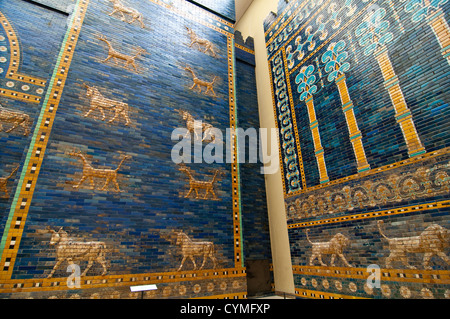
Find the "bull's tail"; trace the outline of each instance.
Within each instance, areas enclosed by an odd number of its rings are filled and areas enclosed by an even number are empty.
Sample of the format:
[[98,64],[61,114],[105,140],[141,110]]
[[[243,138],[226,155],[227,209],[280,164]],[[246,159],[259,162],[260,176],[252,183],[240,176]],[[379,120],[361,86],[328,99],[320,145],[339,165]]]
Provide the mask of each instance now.
[[380,219],[377,223],[378,228],[380,233],[386,240],[390,240],[383,232],[381,228],[381,224],[385,223],[381,220]]
[[116,172],[120,169],[122,165],[125,160],[130,158],[131,157],[126,155],[119,164],[117,168],[115,170]]
[[306,236],[308,241],[312,244],[315,244],[310,240],[309,235],[309,229],[306,229]]
[[18,165],[6,179],[6,180],[10,180],[8,179],[12,178],[12,176],[16,173],[19,168],[19,167]]

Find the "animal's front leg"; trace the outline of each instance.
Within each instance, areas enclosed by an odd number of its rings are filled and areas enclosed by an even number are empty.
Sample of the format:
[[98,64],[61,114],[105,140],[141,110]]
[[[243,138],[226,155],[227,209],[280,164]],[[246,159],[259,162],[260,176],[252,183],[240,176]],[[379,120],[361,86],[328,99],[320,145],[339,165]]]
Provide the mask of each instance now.
[[193,188],[190,188],[190,189],[185,197],[186,198],[188,198],[192,192],[193,190]]
[[105,183],[103,187],[99,190],[104,191],[105,191],[107,186],[108,186],[111,180],[110,178],[107,178]]
[[204,254],[203,258],[204,256],[203,261],[201,267],[199,268],[200,270],[203,269],[204,265],[205,265],[207,257],[207,254]]
[[78,184],[72,187],[78,189],[81,185],[87,178],[87,176],[82,176],[82,177]]
[[335,266],[334,260],[335,261],[336,254],[332,254],[332,256],[330,262],[330,266],[333,267]]
[[423,265],[425,269],[431,270],[432,268],[433,267],[429,266],[429,261],[430,263],[431,257],[435,254],[432,252],[428,252],[424,254]]
[[121,20],[125,22],[126,22],[126,18],[123,12],[124,11],[120,11],[121,15],[122,15],[122,19]]
[[102,257],[98,257],[97,259],[97,263],[98,262],[102,265],[103,269],[102,276],[106,275],[108,271],[106,266],[106,262],[104,258]]
[[22,121],[20,125],[21,125],[21,126],[24,130],[24,136],[28,136],[30,132],[30,129],[28,125],[28,121],[27,120],[23,120],[25,121]]
[[116,9],[114,9],[113,12],[112,12],[108,15],[111,16],[117,12],[119,11]]
[[410,269],[417,269],[416,267],[409,264],[407,258],[407,257],[408,256],[404,255],[400,257],[401,262],[405,265],[404,266],[408,267]]
[[126,121],[125,126],[128,126],[130,122],[131,122],[127,113],[127,111],[123,111],[122,114]]
[[136,65],[134,61],[132,61],[131,64],[134,68],[135,72],[138,73],[138,70]]
[[217,259],[212,255],[209,256],[213,263],[213,269],[215,269],[217,265]]
[[448,257],[447,256],[443,251],[439,251],[435,253],[440,257],[448,264],[450,264],[450,258]]
[[117,193],[118,192],[122,192],[119,187],[119,185],[116,178],[113,178],[113,182],[116,188]]
[[17,128],[18,124],[18,122],[15,122],[13,126],[9,129],[4,132],[9,133],[12,131]]
[[210,191],[212,194],[215,200],[217,200],[218,199],[213,189],[211,187]]
[[322,257],[319,253],[318,258],[318,260],[322,266],[328,266],[322,261]]
[[339,256],[342,260],[347,266],[348,267],[354,267],[349,263],[348,262],[345,257],[342,253],[337,254],[339,255]]
[[313,261],[315,260],[316,256],[314,253],[310,258],[309,263],[310,266],[313,266]]
[[111,55],[107,55],[109,56],[104,60],[103,59],[102,63],[105,63],[111,59],[113,57]]
[[92,111],[93,113],[94,108],[91,108],[88,112],[84,114],[84,117],[88,117],[91,113]]
[[193,264],[194,268],[195,271],[197,268],[194,257],[192,255],[190,256],[189,257]]
[[180,265],[177,271],[181,271],[182,268],[185,261],[187,257],[188,256],[184,256]]
[[105,113],[103,109],[104,108],[99,107],[99,109],[102,115],[102,121],[104,121],[106,117]]

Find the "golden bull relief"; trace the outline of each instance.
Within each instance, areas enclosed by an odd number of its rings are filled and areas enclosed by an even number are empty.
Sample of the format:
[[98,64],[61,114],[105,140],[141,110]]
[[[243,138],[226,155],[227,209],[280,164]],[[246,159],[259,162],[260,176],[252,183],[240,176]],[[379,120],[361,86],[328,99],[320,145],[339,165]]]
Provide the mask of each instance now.
[[106,120],[105,111],[108,110],[114,112],[114,117],[107,123],[112,123],[117,120],[121,117],[125,120],[125,124],[127,127],[130,123],[129,114],[129,105],[126,103],[106,98],[102,95],[97,87],[93,86],[89,86],[83,82],[83,86],[87,89],[86,95],[90,100],[90,108],[88,112],[84,114],[84,117],[88,117],[92,112],[96,110],[100,111],[102,117],[102,121]]
[[[215,141],[215,137],[213,131],[212,131],[214,127],[210,124],[202,122],[201,120],[201,127],[199,124],[198,127],[195,126],[196,122],[200,123],[200,121],[196,121],[192,115],[188,112],[183,110],[177,110],[180,114],[182,117],[185,122],[186,120],[186,127],[188,130],[187,134],[186,134],[185,138],[190,134],[194,134],[195,141],[196,140],[209,141]],[[197,135],[199,134],[196,134],[201,132],[205,135],[203,137]]]
[[0,132],[3,131],[3,127],[2,123],[12,124],[12,126],[4,132],[9,133],[16,129],[20,126],[24,131],[23,135],[28,136],[30,132],[30,128],[31,124],[30,117],[26,114],[5,108],[0,104]]
[[52,234],[49,244],[56,247],[56,253],[57,261],[47,278],[51,278],[55,272],[64,261],[67,261],[69,265],[75,264],[73,262],[87,261],[88,265],[81,275],[81,276],[85,276],[95,262],[100,263],[103,269],[102,276],[108,272],[105,258],[106,248],[106,244],[103,242],[93,241],[89,242],[75,241],[68,237],[68,233],[61,228],[57,231],[50,229],[48,226],[46,231]]
[[197,267],[194,256],[203,256],[203,261],[201,267],[198,269],[202,269],[205,265],[207,258],[211,259],[213,263],[213,269],[215,269],[217,265],[217,260],[215,256],[215,248],[213,243],[208,241],[193,241],[189,236],[182,232],[176,232],[177,238],[176,245],[181,246],[181,251],[183,258],[181,263],[177,271],[181,271],[182,268],[187,258],[188,258],[192,261],[195,271]]

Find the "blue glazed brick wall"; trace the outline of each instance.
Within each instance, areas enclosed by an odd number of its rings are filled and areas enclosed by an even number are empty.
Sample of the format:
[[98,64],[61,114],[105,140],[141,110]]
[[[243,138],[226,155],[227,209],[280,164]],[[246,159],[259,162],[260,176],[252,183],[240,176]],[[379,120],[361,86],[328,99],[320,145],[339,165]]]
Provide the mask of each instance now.
[[[448,298],[449,257],[447,248],[449,229],[448,206],[448,114],[450,66],[447,52],[450,34],[448,23],[449,2],[445,1],[368,1],[348,0],[332,4],[328,1],[280,1],[278,12],[267,17],[265,27],[275,111],[280,134],[285,199],[296,293],[301,298]],[[381,284],[375,288],[367,287],[368,265],[377,265],[381,272]],[[343,254],[318,248],[338,242]],[[442,235],[437,248],[428,241],[434,232]],[[406,252],[406,246],[411,244],[417,236],[421,246]],[[415,282],[412,277],[424,278]]]
[[[230,110],[234,111],[235,94],[245,102],[239,116],[252,118],[257,110],[254,68],[234,59],[234,32],[232,24],[187,1],[123,1],[123,5],[134,10],[136,20],[126,13],[124,21],[109,1],[73,1],[75,15],[67,15],[66,2],[38,1],[42,5],[16,0],[1,5],[0,10],[14,26],[23,49],[19,71],[46,79],[39,101],[33,104],[15,98],[2,100],[2,106],[26,112],[32,119],[29,136],[20,136],[24,129],[19,128],[9,134],[2,132],[0,178],[12,171],[15,162],[22,165],[7,185],[10,197],[0,200],[2,216],[2,253],[0,286],[3,297],[31,298],[79,298],[117,296],[134,298],[121,288],[141,283],[158,283],[161,289],[147,297],[160,298],[178,298],[210,296],[241,298],[246,296],[245,259],[247,245],[254,256],[270,257],[270,251],[261,239],[268,240],[263,176],[252,179],[254,167],[245,167],[242,175],[242,206],[234,190],[233,171],[230,163],[187,163],[194,180],[213,184],[208,190],[200,187],[198,199],[195,192],[196,185],[171,158],[171,150],[177,142],[171,139],[173,130],[189,126],[181,110],[224,132],[230,125]],[[71,238],[69,243],[100,242],[102,253],[89,270],[87,258],[75,258],[74,262],[88,273],[81,275],[83,288],[66,293],[67,259],[57,268],[58,246],[49,244],[54,233]],[[188,255],[183,255],[177,236],[181,232],[207,251],[204,265],[202,252],[192,252],[197,270]],[[261,229],[258,239],[242,232],[243,214],[247,220],[256,220],[255,228]],[[188,28],[212,45],[211,49],[191,44]],[[213,91],[206,92],[206,86],[194,87],[195,79],[186,68],[191,67],[197,77],[212,84]],[[49,41],[42,41],[41,29],[48,29]],[[263,187],[256,198],[249,187]],[[235,93],[233,89],[243,80],[246,86]],[[51,293],[43,294],[40,288],[49,284]],[[254,57],[244,51],[243,62]],[[23,285],[31,285],[33,290],[22,291]],[[235,77],[230,67],[243,74]],[[4,41],[7,53],[10,45],[5,36]],[[106,283],[110,291],[98,289]],[[1,87],[10,87],[6,78]],[[89,177],[94,170],[93,186]],[[44,24],[38,30],[33,23]],[[20,18],[25,14],[30,18],[26,21]],[[100,110],[104,106],[104,120]],[[88,93],[95,88],[98,93]]]
[[[60,44],[63,38],[66,24],[67,15],[56,13],[23,1],[13,0],[1,3],[1,11],[19,41],[15,42],[20,46],[20,74],[39,79],[45,83],[49,80]],[[3,92],[0,98],[0,104],[8,110],[29,116],[30,122],[26,127],[32,132],[36,124],[36,120],[39,114],[39,101],[34,104],[21,99],[11,98],[11,94],[28,94],[43,100],[46,85],[37,85],[24,80],[9,77],[9,72],[16,48],[9,40],[7,30],[3,27],[0,31],[1,42],[0,62],[0,86]],[[31,140],[31,133],[24,137],[26,130],[20,126],[9,133],[5,132],[14,126],[12,124],[2,122],[3,129],[0,135],[1,154],[0,161],[0,177],[7,177],[19,165],[19,171],[14,174],[7,184],[8,196],[6,197],[4,191],[0,192],[0,210],[2,222],[0,228],[2,232],[7,219],[15,188],[19,179],[21,164],[24,160],[24,155]],[[41,29],[49,29],[47,38],[41,33]],[[25,23],[21,23],[22,16],[26,16],[30,19]]]
[[[265,188],[265,180],[264,175],[260,174],[261,164],[243,163],[240,172],[241,180],[243,225],[244,231],[245,254],[246,259],[259,260],[271,260],[271,256],[267,207]],[[259,117],[256,93],[256,84],[254,55],[236,47],[237,98],[238,100],[238,127],[244,130],[252,128],[259,129]],[[249,142],[247,139],[245,145],[239,145],[240,148],[245,147],[245,153],[248,159],[250,148]],[[236,44],[246,45],[243,41],[239,41],[239,35],[236,36]]]
[[209,9],[210,10],[234,22],[236,19],[235,4],[235,0],[190,0],[190,1],[198,4]]

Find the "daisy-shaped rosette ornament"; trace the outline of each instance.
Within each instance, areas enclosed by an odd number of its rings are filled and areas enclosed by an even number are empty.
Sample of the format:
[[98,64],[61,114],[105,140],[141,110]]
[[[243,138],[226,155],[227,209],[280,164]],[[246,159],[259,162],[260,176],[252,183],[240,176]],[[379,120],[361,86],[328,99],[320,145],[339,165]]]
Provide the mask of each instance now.
[[305,66],[301,69],[299,74],[297,76],[295,81],[298,86],[298,91],[300,94],[300,100],[305,101],[313,97],[314,94],[317,93],[318,88],[315,84],[318,78],[314,74],[316,68],[312,65],[308,65],[310,66]]
[[405,7],[405,11],[412,14],[412,22],[419,22],[440,10],[442,6],[448,2],[448,0],[401,0],[401,2],[406,2]]
[[441,47],[441,53],[450,65],[450,28],[445,18],[445,14],[442,8],[449,0],[401,0],[401,2],[406,2],[404,9],[408,13],[412,14],[412,20],[415,24],[425,20],[432,29]]
[[365,48],[364,53],[367,56],[372,55],[378,48],[384,47],[394,39],[394,37],[392,33],[388,31],[390,27],[389,21],[383,19],[386,15],[386,10],[383,8],[379,8],[367,17],[365,21],[360,24],[355,31],[356,37],[360,38],[359,43],[361,47]]
[[354,111],[354,105],[351,99],[347,85],[345,73],[349,71],[351,66],[349,62],[347,62],[349,55],[345,48],[347,44],[344,40],[338,41],[340,42],[330,44],[327,51],[322,55],[322,61],[325,65],[324,69],[328,76],[328,81],[336,83],[340,95],[342,106],[342,110],[346,118],[346,121],[349,133],[349,137],[352,144],[357,165],[358,172],[368,171],[371,168],[367,160],[362,140],[362,134],[358,126]]
[[328,48],[327,52],[324,53],[322,57],[322,61],[325,65],[324,69],[327,74],[328,72],[328,81],[331,82],[335,81],[335,80],[346,73],[350,68],[350,63],[345,61],[349,58],[348,52],[344,51],[346,45],[346,41],[342,40],[336,43],[331,43]]

